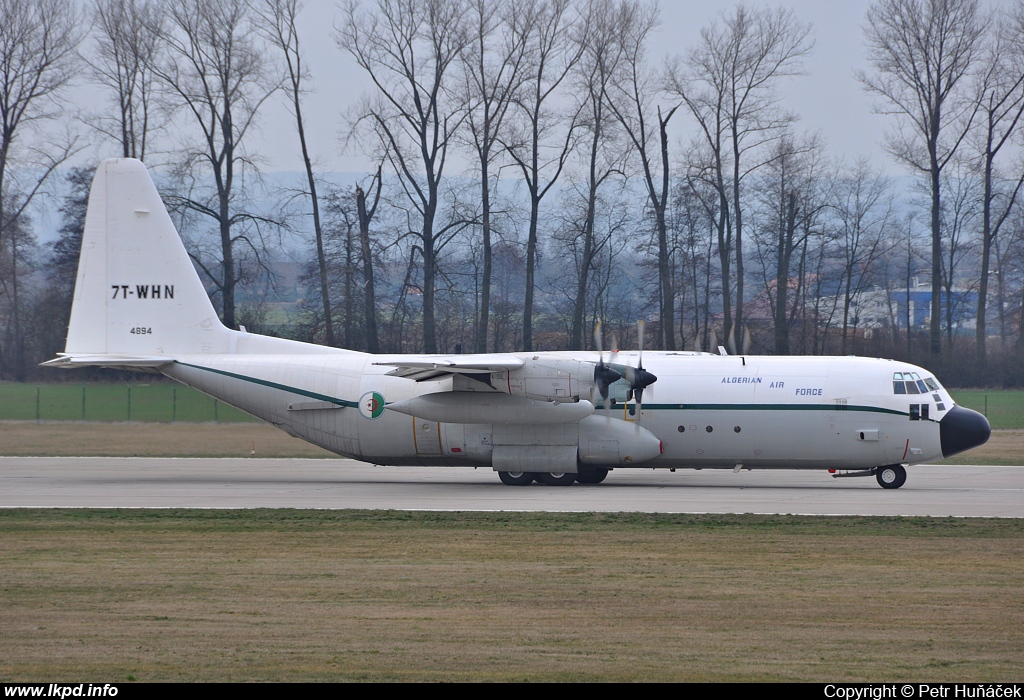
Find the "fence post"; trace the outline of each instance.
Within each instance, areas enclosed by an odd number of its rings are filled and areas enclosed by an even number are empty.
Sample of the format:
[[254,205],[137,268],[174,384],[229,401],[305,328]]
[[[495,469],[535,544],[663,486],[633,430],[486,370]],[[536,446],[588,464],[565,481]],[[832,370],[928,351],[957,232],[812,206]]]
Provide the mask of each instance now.
[[127,418],[128,422],[131,422],[131,384],[127,384]]
[[215,422],[219,422],[218,409],[218,400],[214,398],[214,406]]
[[176,398],[177,400],[176,391],[176,386],[172,386],[172,422],[176,422]]
[[986,390],[984,397],[984,414],[987,419],[988,413],[988,393]]
[[37,384],[36,399],[36,421],[39,422],[40,420],[40,395],[41,387]]
[[86,420],[86,386],[84,383],[82,386],[81,413],[81,420],[84,421]]

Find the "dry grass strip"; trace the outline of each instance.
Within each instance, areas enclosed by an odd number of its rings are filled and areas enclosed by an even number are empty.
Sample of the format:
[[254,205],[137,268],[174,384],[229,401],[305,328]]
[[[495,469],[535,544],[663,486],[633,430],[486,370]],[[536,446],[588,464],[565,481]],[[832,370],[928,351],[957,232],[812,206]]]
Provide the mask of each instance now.
[[292,437],[267,423],[131,423],[0,421],[0,455],[11,456],[218,457],[249,457],[254,450],[257,457],[334,457],[333,453]]
[[[293,437],[265,423],[125,423],[0,421],[0,456],[117,456],[164,457],[248,457],[254,449],[257,457],[332,457],[332,453]],[[1024,430],[997,430],[986,445],[967,452],[948,461],[952,464],[1018,465],[1024,463]]]

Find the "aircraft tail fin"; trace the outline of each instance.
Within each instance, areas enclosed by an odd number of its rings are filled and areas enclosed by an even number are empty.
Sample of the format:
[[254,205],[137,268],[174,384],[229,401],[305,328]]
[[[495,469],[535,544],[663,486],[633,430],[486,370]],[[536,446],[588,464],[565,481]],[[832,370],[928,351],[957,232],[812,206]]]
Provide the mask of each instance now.
[[51,364],[73,364],[76,357],[86,360],[80,364],[112,364],[100,361],[103,356],[130,357],[153,365],[179,354],[228,352],[233,334],[221,324],[204,287],[145,166],[138,159],[108,159],[99,164],[91,188],[64,357]]

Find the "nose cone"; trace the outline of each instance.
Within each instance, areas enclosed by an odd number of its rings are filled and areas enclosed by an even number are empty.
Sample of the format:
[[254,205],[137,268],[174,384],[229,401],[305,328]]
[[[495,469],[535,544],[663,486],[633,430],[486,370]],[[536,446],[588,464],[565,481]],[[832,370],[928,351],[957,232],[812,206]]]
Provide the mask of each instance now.
[[991,431],[989,423],[983,415],[975,411],[958,406],[954,406],[940,421],[940,440],[943,457],[947,458],[983,444],[989,439]]

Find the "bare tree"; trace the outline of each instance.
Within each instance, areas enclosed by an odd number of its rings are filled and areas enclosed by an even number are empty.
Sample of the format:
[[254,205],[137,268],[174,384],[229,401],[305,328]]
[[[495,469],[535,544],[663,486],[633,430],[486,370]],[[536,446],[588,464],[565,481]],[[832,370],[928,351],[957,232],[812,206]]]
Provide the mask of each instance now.
[[526,19],[511,29],[523,33],[527,48],[526,55],[531,61],[530,70],[524,78],[516,105],[516,129],[507,137],[505,148],[520,170],[529,196],[530,208],[525,266],[526,284],[523,317],[523,350],[532,352],[536,268],[539,248],[539,214],[542,201],[559,179],[571,150],[576,126],[576,118],[565,118],[548,105],[581,56],[584,46],[569,40],[572,23],[569,0],[525,0],[520,3],[523,13],[532,13],[532,20]]
[[[686,57],[671,67],[669,86],[682,100],[698,127],[699,160],[691,163],[689,178],[701,180],[717,194],[716,212],[721,266],[725,332],[728,344],[735,347],[735,338],[742,334],[744,292],[743,221],[744,179],[767,161],[767,156],[757,158],[757,151],[778,138],[795,117],[777,108],[779,79],[799,72],[802,57],[810,51],[809,26],[799,22],[790,10],[749,10],[741,5],[731,14],[702,29],[700,42]],[[735,260],[735,304],[732,293],[732,261]]]
[[491,173],[492,163],[499,150],[499,135],[523,79],[530,26],[535,18],[529,7],[521,9],[518,3],[511,0],[470,0],[469,21],[471,28],[471,40],[462,54],[463,74],[469,106],[465,123],[469,135],[468,139],[476,158],[480,181],[483,270],[480,293],[480,310],[477,322],[475,344],[477,352],[487,352],[492,270],[492,218]]
[[404,190],[405,195],[419,216],[418,230],[412,229],[423,264],[423,347],[425,352],[437,352],[435,317],[435,288],[437,273],[437,246],[446,229],[436,227],[442,179],[452,141],[465,111],[454,94],[455,64],[469,40],[464,21],[466,6],[462,0],[377,0],[373,11],[364,13],[354,1],[344,4],[342,24],[337,29],[337,42],[369,76],[376,89],[376,96],[366,100],[357,114],[358,123],[367,125],[379,141]]
[[757,180],[755,200],[759,203],[753,220],[754,238],[773,322],[774,352],[783,355],[791,353],[790,330],[795,321],[805,280],[802,274],[803,254],[809,237],[821,229],[819,219],[822,211],[827,205],[827,191],[832,179],[824,170],[823,144],[815,136],[799,139],[787,134],[776,143],[769,162]]
[[[716,284],[722,277],[714,270],[716,237],[714,224],[716,217],[713,209],[709,210],[700,200],[700,196],[691,186],[696,183],[684,181],[676,185],[673,199],[671,225],[673,258],[677,261],[680,296],[680,324],[681,328],[680,347],[686,349],[688,339],[691,349],[704,350],[713,350],[718,344],[711,328],[712,304],[717,292]],[[689,310],[685,304],[688,290],[691,301]]]
[[996,14],[995,33],[986,44],[981,72],[977,84],[976,99],[979,104],[978,150],[983,175],[981,272],[978,293],[976,337],[976,359],[983,372],[987,365],[987,351],[986,347],[989,279],[992,251],[1001,228],[1014,207],[1024,181],[1024,171],[1002,188],[995,182],[997,175],[995,163],[1000,152],[1017,132],[1024,110],[1024,5],[1018,3],[1014,14]]
[[362,187],[357,187],[355,192],[358,218],[360,247],[363,266],[363,293],[367,348],[368,352],[376,354],[381,351],[376,316],[376,298],[373,257],[370,235],[370,226],[379,204],[382,187],[382,171],[379,167],[370,186],[374,191],[372,204],[368,206],[366,195]]
[[869,91],[883,99],[879,111],[898,116],[899,125],[886,144],[894,157],[928,178],[931,196],[931,305],[930,348],[933,355],[941,353],[941,172],[954,156],[970,129],[978,104],[966,98],[967,76],[978,55],[985,26],[976,0],[879,0],[868,12],[866,34],[869,58],[875,69],[874,74],[861,73],[859,77]]
[[666,217],[670,194],[670,168],[667,126],[679,105],[670,106],[664,113],[659,105],[653,115],[653,102],[658,94],[660,78],[651,68],[647,60],[647,47],[650,35],[659,25],[657,6],[634,3],[635,9],[629,16],[630,22],[620,28],[623,51],[623,69],[611,86],[610,108],[621,126],[640,164],[642,178],[655,222],[659,295],[659,322],[657,330],[656,347],[675,351],[675,294]]
[[581,127],[586,133],[583,156],[583,180],[579,188],[584,204],[582,217],[576,223],[579,256],[569,344],[569,350],[582,350],[589,335],[586,331],[589,276],[594,269],[604,244],[599,238],[596,231],[600,189],[611,176],[622,175],[622,152],[614,144],[614,118],[608,107],[608,92],[620,68],[623,55],[619,29],[633,22],[637,7],[627,0],[591,0],[586,10],[585,22],[579,26],[576,40],[583,48],[582,56],[576,67],[576,89],[579,94]]
[[122,157],[145,159],[150,134],[162,125],[159,121],[162,114],[156,95],[157,86],[153,69],[161,48],[159,36],[162,30],[163,18],[157,0],[97,0],[95,8],[95,58],[90,63],[95,80],[114,91],[115,116],[98,118],[95,122],[97,130],[119,143]]
[[321,300],[323,311],[326,344],[333,347],[336,343],[328,280],[328,272],[324,246],[324,237],[316,179],[307,141],[302,109],[302,96],[305,90],[304,82],[309,76],[304,66],[299,33],[296,22],[303,5],[299,0],[264,0],[256,7],[261,19],[261,28],[272,45],[279,49],[284,60],[286,69],[285,88],[295,120],[308,188],[304,194],[309,197],[313,222]]
[[[197,255],[195,259],[222,296],[223,321],[229,328],[236,325],[235,289],[244,272],[236,254],[236,246],[245,246],[259,261],[265,253],[262,229],[271,222],[246,210],[240,203],[246,171],[255,171],[255,163],[245,150],[246,137],[254,130],[261,106],[281,85],[270,70],[246,0],[168,0],[163,40],[167,47],[166,59],[157,67],[157,75],[178,104],[193,120],[197,138],[187,138],[181,172],[191,183],[184,192],[171,198],[172,203],[213,220],[218,228],[220,271],[211,270]],[[213,188],[208,197],[202,195],[210,178]]]
[[24,262],[23,241],[27,234],[27,209],[55,169],[75,152],[75,140],[69,137],[62,145],[52,141],[44,131],[44,124],[60,115],[54,108],[63,100],[63,92],[75,75],[77,55],[76,48],[82,36],[82,17],[73,0],[0,0],[0,260],[8,261],[11,267],[0,275],[0,297],[7,297],[11,314],[6,323],[9,337],[15,339],[15,371],[20,376],[24,371],[23,335],[21,327],[22,313],[21,267]]
[[872,171],[866,161],[858,161],[849,171],[840,174],[831,195],[835,234],[836,256],[841,264],[842,326],[840,352],[845,355],[848,351],[852,306],[857,296],[866,289],[874,278],[876,266],[882,257],[892,251],[892,229],[895,217],[895,208],[890,182],[879,173]]
[[942,326],[946,329],[947,349],[953,352],[953,337],[956,331],[956,321],[963,315],[964,295],[958,284],[962,275],[962,265],[968,257],[974,257],[976,240],[974,234],[979,229],[978,222],[982,215],[983,201],[981,176],[974,164],[963,158],[957,158],[943,172],[943,190],[947,193],[943,198],[941,219],[943,243],[942,247],[941,280],[944,297]]

